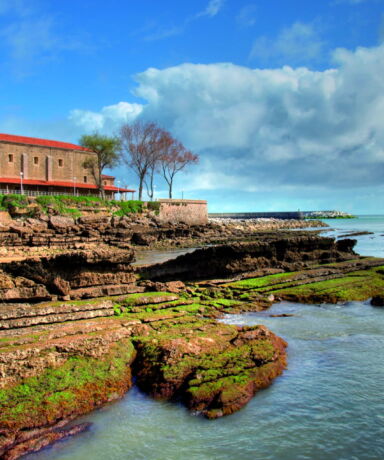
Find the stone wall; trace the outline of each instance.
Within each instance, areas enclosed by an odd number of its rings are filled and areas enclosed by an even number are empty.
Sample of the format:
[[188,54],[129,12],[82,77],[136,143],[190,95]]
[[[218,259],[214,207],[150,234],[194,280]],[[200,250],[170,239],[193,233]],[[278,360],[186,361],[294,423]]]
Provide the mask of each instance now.
[[203,225],[208,222],[207,201],[203,200],[186,200],[164,199],[160,199],[159,202],[160,203],[159,218],[161,222],[179,223],[182,222],[191,225]]

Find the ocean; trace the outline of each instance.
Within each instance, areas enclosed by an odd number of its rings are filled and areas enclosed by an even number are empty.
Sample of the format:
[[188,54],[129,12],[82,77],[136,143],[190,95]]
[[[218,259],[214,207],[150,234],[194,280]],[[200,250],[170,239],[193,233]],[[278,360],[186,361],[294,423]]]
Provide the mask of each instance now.
[[[384,402],[383,393],[384,371],[384,309],[373,307],[367,302],[350,302],[343,305],[301,305],[296,303],[282,302],[275,305],[267,312],[227,316],[223,321],[235,324],[264,324],[288,341],[288,369],[269,388],[258,393],[244,409],[228,417],[210,421],[191,414],[181,405],[153,400],[134,387],[124,398],[81,419],[93,423],[90,430],[25,458],[31,460],[207,460],[382,460],[384,456]],[[352,237],[358,239],[357,252],[367,255],[384,257],[384,216],[361,216],[357,219],[325,221],[332,227],[323,234],[339,237],[351,232],[369,231],[373,234]],[[269,317],[280,313],[293,313],[292,317]]]

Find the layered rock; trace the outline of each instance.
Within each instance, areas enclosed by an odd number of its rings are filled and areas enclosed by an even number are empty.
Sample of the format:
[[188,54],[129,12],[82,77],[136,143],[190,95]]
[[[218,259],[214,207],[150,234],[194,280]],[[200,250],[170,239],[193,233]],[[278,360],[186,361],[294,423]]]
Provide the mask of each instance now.
[[228,277],[245,272],[269,268],[286,270],[296,270],[314,263],[330,263],[358,257],[353,251],[354,240],[343,240],[336,242],[332,239],[303,234],[285,235],[264,234],[259,240],[251,242],[231,243],[203,248],[170,261],[146,267],[133,267],[134,255],[132,248],[123,249],[100,244],[86,250],[75,250],[51,255],[28,257],[18,260],[0,263],[0,294],[3,302],[34,302],[58,299],[81,299],[141,292],[149,285],[138,285],[138,278],[144,278],[154,282],[173,281],[174,285],[171,289],[175,289],[176,281],[206,278]]
[[189,246],[199,244],[221,243],[228,240],[237,240],[251,237],[258,238],[257,232],[280,230],[290,228],[299,228],[312,227],[324,225],[320,222],[302,221],[293,220],[261,219],[256,222],[240,222],[232,223],[224,221],[213,221],[205,225],[189,225],[181,223],[174,224],[161,222],[152,212],[145,214],[135,214],[120,217],[110,214],[90,214],[75,219],[69,216],[41,214],[38,218],[24,217],[17,218],[3,217],[0,223],[0,257],[7,258],[23,257],[32,251],[37,254],[48,251],[59,251],[63,249],[84,249],[93,244],[104,244],[120,248],[128,248],[132,245],[148,247],[175,246]]
[[224,244],[200,249],[164,263],[138,269],[141,276],[154,280],[186,280],[223,277],[229,277],[239,273],[253,271],[259,269],[270,268],[281,269],[285,271],[299,270],[315,263],[322,264],[357,258],[359,257],[353,250],[356,241],[347,239],[336,241],[332,238],[307,235],[278,235],[268,234],[258,241]]
[[136,277],[131,266],[134,256],[132,249],[116,249],[112,250],[108,247],[98,247],[90,251],[82,250],[66,252],[58,255],[30,258],[25,258],[19,261],[4,262],[0,264],[0,294],[3,301],[11,302],[53,300],[58,297],[71,299],[89,298],[137,292]]

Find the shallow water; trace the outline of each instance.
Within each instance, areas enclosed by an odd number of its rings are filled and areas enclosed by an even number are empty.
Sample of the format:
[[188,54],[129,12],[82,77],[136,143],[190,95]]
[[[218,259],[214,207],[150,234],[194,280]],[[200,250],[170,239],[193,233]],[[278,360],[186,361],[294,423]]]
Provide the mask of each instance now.
[[157,250],[146,250],[136,251],[136,261],[131,265],[136,266],[153,264],[162,263],[174,259],[178,257],[195,251],[198,248],[175,248],[177,249]]
[[[367,302],[352,302],[345,305],[306,305],[284,302],[274,305],[268,312],[227,316],[223,321],[239,324],[264,324],[288,341],[288,369],[266,390],[261,391],[244,409],[233,415],[212,422],[190,414],[180,405],[153,401],[134,388],[125,398],[82,419],[94,423],[89,431],[60,443],[37,454],[29,455],[27,460],[113,460],[134,459],[157,460],[213,460],[217,459],[260,460],[377,460],[384,458],[384,402],[383,393],[384,371],[384,309],[374,308]],[[358,236],[360,248],[371,248],[371,255],[381,255],[383,238],[376,238],[374,245]],[[361,227],[351,221],[335,221],[341,232]],[[376,234],[384,233],[382,223],[376,221],[364,230],[372,230],[376,226]],[[269,314],[294,313],[293,317],[270,318]]]
[[327,219],[323,221],[331,227],[330,231],[326,231],[321,235],[329,236],[333,236],[338,238],[350,232],[368,231],[374,233],[369,235],[351,236],[346,236],[346,237],[358,240],[355,250],[358,254],[369,256],[384,257],[384,217],[379,215],[367,215],[352,219]]

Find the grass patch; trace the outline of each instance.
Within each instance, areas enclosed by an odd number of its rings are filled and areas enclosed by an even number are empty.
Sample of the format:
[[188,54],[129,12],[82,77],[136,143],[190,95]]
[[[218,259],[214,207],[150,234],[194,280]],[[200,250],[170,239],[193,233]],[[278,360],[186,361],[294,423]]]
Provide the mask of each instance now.
[[[118,216],[123,216],[135,213],[142,213],[144,209],[144,202],[135,200],[122,201],[112,200],[106,200],[96,196],[83,196],[61,195],[54,196],[48,195],[42,195],[30,200],[27,196],[18,194],[9,194],[7,195],[0,195],[0,210],[7,211],[11,213],[18,209],[24,209],[33,203],[36,206],[31,206],[31,211],[28,215],[32,217],[39,213],[48,213],[49,210],[53,210],[55,214],[71,216],[75,218],[82,216],[82,208],[89,208],[96,212],[101,208],[106,208],[110,210],[111,214]],[[159,208],[159,203],[153,203],[147,208],[158,212]]]
[[264,277],[252,278],[243,280],[228,284],[227,286],[235,288],[244,289],[254,289],[269,286],[274,284],[278,284],[282,281],[284,281],[294,276],[300,272],[289,272],[287,273],[277,274],[265,276]]
[[118,210],[113,213],[116,216],[123,216],[128,215],[134,213],[142,213],[143,211],[143,201],[131,200],[129,201],[111,201],[110,203],[119,208]]

